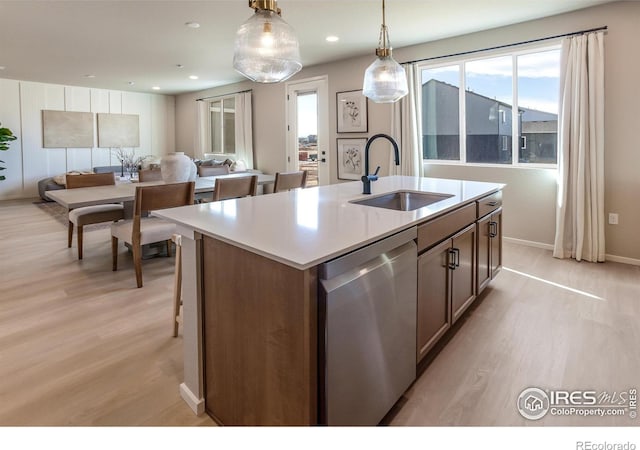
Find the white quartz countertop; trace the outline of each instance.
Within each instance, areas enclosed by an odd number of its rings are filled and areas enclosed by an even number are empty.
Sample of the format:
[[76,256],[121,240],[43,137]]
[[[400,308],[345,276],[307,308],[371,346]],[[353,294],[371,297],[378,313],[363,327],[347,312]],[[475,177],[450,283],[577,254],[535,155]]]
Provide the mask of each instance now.
[[[154,215],[179,224],[179,232],[188,236],[193,230],[299,269],[307,269],[412,226],[503,188],[504,184],[456,180],[395,176],[381,178],[372,183],[371,196],[362,195],[362,183],[358,181],[245,198],[155,211]],[[349,203],[353,200],[380,195],[400,190],[453,194],[451,198],[411,211],[399,211]]]

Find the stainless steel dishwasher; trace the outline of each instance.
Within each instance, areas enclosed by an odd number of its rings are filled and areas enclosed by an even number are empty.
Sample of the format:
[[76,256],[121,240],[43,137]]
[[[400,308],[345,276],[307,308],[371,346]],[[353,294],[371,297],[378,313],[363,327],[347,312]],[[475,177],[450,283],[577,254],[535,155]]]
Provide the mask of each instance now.
[[389,237],[320,266],[319,316],[320,320],[319,339],[320,422],[329,425],[377,425],[415,379],[417,272],[416,227]]

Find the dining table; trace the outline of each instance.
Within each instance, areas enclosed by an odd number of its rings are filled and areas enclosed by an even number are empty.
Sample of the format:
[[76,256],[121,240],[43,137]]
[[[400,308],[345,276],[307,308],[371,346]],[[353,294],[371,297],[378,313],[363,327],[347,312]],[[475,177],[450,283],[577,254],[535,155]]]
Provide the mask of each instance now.
[[[125,207],[125,217],[131,216],[137,186],[142,186],[164,184],[164,181],[133,182],[129,181],[119,181],[114,185],[45,191],[46,196],[69,210],[86,206],[114,203],[123,203]],[[203,177],[197,177],[195,181],[195,194],[214,192],[216,180],[222,178],[234,178],[258,175],[258,185],[262,186],[275,183],[275,175],[250,172],[242,172],[222,175]]]

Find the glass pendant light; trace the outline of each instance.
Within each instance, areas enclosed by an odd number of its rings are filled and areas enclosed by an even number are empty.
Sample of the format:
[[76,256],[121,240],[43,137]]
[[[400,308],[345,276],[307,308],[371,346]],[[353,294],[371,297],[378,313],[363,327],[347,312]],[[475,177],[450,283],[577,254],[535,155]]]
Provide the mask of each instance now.
[[363,94],[376,103],[393,103],[406,95],[408,91],[406,75],[404,70],[392,57],[392,51],[385,19],[385,1],[382,0],[382,15],[383,19],[379,39],[379,46],[376,50],[377,59],[368,67],[365,73],[363,87]]
[[281,11],[277,6],[276,0],[249,0],[249,6],[255,10],[255,14],[238,28],[235,41],[233,64],[234,69],[251,80],[262,83],[274,83],[286,80],[302,69],[299,51],[299,44],[293,28],[280,17]]

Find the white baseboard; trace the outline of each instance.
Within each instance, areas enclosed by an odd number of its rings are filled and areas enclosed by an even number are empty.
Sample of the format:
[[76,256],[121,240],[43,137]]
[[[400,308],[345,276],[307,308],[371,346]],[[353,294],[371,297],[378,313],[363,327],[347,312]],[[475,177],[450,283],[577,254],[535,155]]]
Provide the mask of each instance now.
[[605,254],[605,257],[606,261],[616,262],[621,263],[638,266],[640,266],[640,259],[625,257],[607,254]]
[[[550,244],[542,243],[538,242],[519,239],[515,238],[503,237],[503,241],[518,244],[553,251],[554,246]],[[632,265],[640,266],[640,259],[618,256],[609,254],[605,254],[605,260],[608,261],[615,262]]]
[[503,237],[503,241],[532,247],[539,248],[547,250],[553,250],[553,245],[549,244],[542,243],[534,241],[525,240],[514,238],[507,237]]
[[180,383],[180,394],[182,398],[188,405],[196,415],[200,415],[204,413],[204,399],[200,399],[196,397],[186,385],[185,383]]

